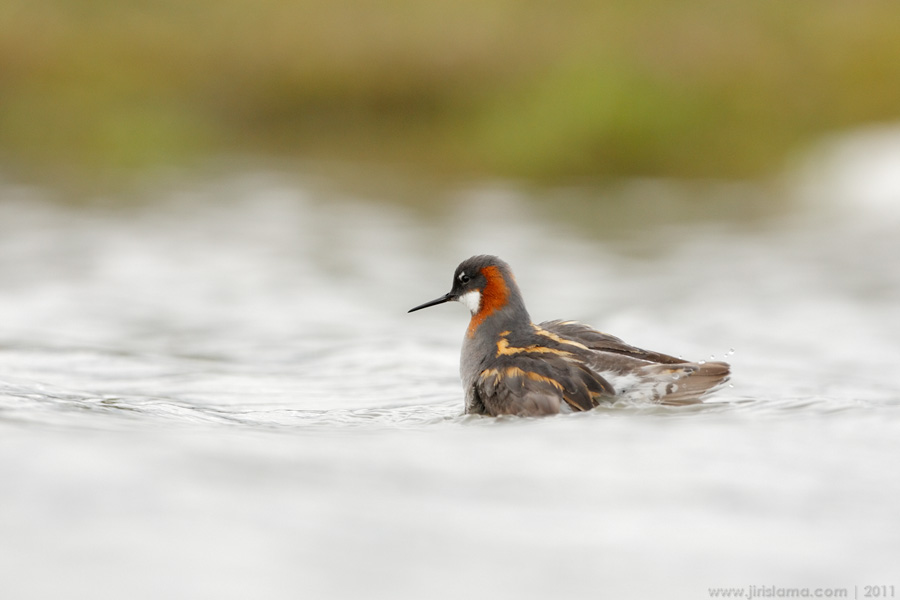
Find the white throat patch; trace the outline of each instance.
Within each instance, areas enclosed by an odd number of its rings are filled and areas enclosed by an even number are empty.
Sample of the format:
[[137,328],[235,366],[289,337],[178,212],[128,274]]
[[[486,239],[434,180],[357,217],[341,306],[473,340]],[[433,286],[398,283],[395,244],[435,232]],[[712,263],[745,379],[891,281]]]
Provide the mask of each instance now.
[[465,305],[470,311],[473,316],[479,311],[481,302],[481,292],[478,290],[473,290],[463,294],[459,297],[458,301]]

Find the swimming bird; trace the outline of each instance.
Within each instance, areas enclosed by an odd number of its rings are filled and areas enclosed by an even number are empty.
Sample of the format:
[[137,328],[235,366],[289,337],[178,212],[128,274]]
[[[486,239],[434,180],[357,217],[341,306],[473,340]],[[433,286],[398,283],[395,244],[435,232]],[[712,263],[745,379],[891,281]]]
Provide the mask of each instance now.
[[574,321],[555,320],[536,324],[532,322],[509,264],[495,256],[479,255],[463,261],[454,272],[451,292],[413,308],[408,313],[451,301],[463,303],[472,313],[462,346],[460,372],[465,392],[465,412],[470,414],[535,416],[584,411],[622,399],[647,400],[668,405],[692,404],[725,383],[730,378],[730,366],[724,362],[690,362],[664,354],[634,347],[613,336]]

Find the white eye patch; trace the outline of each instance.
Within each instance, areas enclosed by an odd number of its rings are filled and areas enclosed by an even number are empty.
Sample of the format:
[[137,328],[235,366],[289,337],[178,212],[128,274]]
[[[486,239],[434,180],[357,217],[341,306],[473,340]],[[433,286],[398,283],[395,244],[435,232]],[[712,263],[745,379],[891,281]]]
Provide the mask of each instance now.
[[465,305],[470,311],[473,316],[480,310],[481,296],[481,292],[478,290],[472,290],[459,296],[458,301]]

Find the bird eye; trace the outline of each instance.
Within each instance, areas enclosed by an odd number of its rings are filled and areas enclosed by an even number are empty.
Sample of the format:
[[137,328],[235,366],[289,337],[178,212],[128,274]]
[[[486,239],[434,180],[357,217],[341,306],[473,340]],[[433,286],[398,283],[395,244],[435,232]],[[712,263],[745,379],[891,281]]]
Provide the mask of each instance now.
[[459,274],[458,279],[462,284],[466,284],[470,281],[470,277],[463,272]]

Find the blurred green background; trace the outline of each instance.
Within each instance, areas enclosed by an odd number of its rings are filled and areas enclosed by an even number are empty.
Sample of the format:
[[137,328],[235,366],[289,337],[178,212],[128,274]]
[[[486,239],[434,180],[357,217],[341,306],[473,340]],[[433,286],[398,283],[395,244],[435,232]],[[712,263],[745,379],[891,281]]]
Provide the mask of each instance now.
[[607,2],[478,0],[324,2],[320,0],[5,0],[0,6],[0,157],[5,163],[82,169],[133,168],[184,163],[206,155],[235,154],[380,162],[453,177],[507,176],[536,181],[651,176],[744,178],[777,171],[788,157],[831,132],[900,117],[900,3],[893,1],[804,0]]

